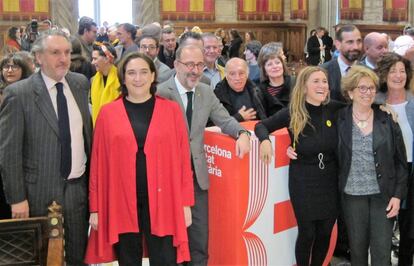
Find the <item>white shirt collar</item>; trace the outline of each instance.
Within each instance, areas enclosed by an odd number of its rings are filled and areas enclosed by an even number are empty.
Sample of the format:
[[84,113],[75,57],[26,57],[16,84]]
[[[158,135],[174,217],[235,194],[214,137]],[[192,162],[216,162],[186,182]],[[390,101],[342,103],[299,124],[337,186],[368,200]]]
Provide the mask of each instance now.
[[192,88],[192,90],[188,90],[185,88],[184,87],[180,82],[177,77],[177,76],[176,74],[174,78],[175,82],[175,83],[177,87],[177,89],[180,95],[183,95],[190,91],[195,92],[195,88]]
[[64,77],[59,81],[57,81],[53,79],[48,76],[42,71],[41,70],[41,75],[46,85],[47,90],[49,91],[54,88],[57,82],[62,82],[64,86],[68,88],[69,87],[67,81],[66,83],[66,79]]
[[353,65],[349,65],[345,63],[342,59],[340,55],[339,54],[337,61],[338,59],[338,64],[340,68],[341,74],[342,77],[346,75],[346,71],[348,67],[352,66]]

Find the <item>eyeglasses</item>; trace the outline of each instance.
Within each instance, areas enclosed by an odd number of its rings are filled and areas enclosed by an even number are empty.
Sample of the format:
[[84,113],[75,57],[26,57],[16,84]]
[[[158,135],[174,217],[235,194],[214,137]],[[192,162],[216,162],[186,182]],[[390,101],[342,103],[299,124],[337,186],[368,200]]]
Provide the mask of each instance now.
[[189,70],[193,70],[196,66],[198,70],[199,68],[199,70],[204,68],[205,66],[206,65],[202,62],[197,63],[191,62],[189,62],[185,63],[178,60],[176,61],[186,66]]
[[369,86],[371,87],[363,86],[359,86],[357,87],[359,91],[359,92],[364,94],[368,92],[369,89],[370,93],[375,93],[377,89],[376,88],[375,86]]
[[151,50],[155,50],[157,47],[158,46],[148,45],[150,46],[142,45],[141,44],[140,49],[144,50],[148,50],[147,49],[151,51]]
[[3,71],[8,71],[10,69],[13,71],[15,71],[21,68],[19,67],[21,66],[8,64],[6,66],[5,64],[2,68]]

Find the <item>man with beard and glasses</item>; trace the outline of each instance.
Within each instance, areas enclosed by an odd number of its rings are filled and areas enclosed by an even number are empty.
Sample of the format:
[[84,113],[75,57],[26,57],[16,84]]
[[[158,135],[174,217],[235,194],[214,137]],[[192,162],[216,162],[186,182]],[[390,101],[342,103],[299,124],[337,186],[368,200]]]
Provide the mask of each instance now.
[[180,105],[183,115],[186,119],[190,144],[194,185],[195,205],[191,207],[192,223],[188,229],[188,233],[190,252],[192,261],[185,265],[192,266],[206,266],[208,262],[208,196],[209,180],[206,157],[204,151],[204,131],[209,119],[216,125],[221,128],[222,132],[231,136],[236,139],[236,155],[241,159],[250,149],[250,141],[249,134],[228,112],[219,101],[210,87],[200,82],[205,65],[203,53],[203,47],[198,45],[180,45],[176,53],[176,58],[174,63],[176,74],[165,82],[157,86],[157,92],[159,95],[175,101]]
[[346,75],[352,65],[359,59],[362,52],[362,39],[361,34],[358,28],[354,25],[343,25],[336,33],[335,45],[339,52],[339,56],[336,58],[320,66],[326,69],[328,73],[328,77],[329,87],[331,91],[330,98],[344,102],[346,102],[341,93],[341,78]]

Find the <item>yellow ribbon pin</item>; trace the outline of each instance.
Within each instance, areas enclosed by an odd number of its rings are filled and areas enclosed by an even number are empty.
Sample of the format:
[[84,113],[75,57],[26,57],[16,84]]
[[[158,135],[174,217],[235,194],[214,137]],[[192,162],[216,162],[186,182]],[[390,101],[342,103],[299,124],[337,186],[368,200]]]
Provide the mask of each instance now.
[[329,120],[327,120],[326,123],[327,126],[330,127],[332,126],[332,122]]

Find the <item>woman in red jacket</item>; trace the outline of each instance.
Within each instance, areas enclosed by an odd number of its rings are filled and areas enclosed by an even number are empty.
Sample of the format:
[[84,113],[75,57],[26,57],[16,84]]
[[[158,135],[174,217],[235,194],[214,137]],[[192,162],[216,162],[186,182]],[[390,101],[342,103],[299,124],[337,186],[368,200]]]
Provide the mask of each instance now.
[[194,203],[193,186],[193,177],[191,168],[189,142],[183,115],[178,104],[155,95],[156,68],[152,60],[140,53],[131,53],[123,59],[118,68],[118,74],[121,85],[122,96],[117,100],[102,107],[97,119],[94,135],[91,164],[90,185],[90,223],[92,228],[85,263],[99,263],[112,261],[118,259],[119,265],[141,265],[143,250],[142,242],[144,237],[151,265],[171,265],[190,260],[186,227],[191,224],[191,207]]

